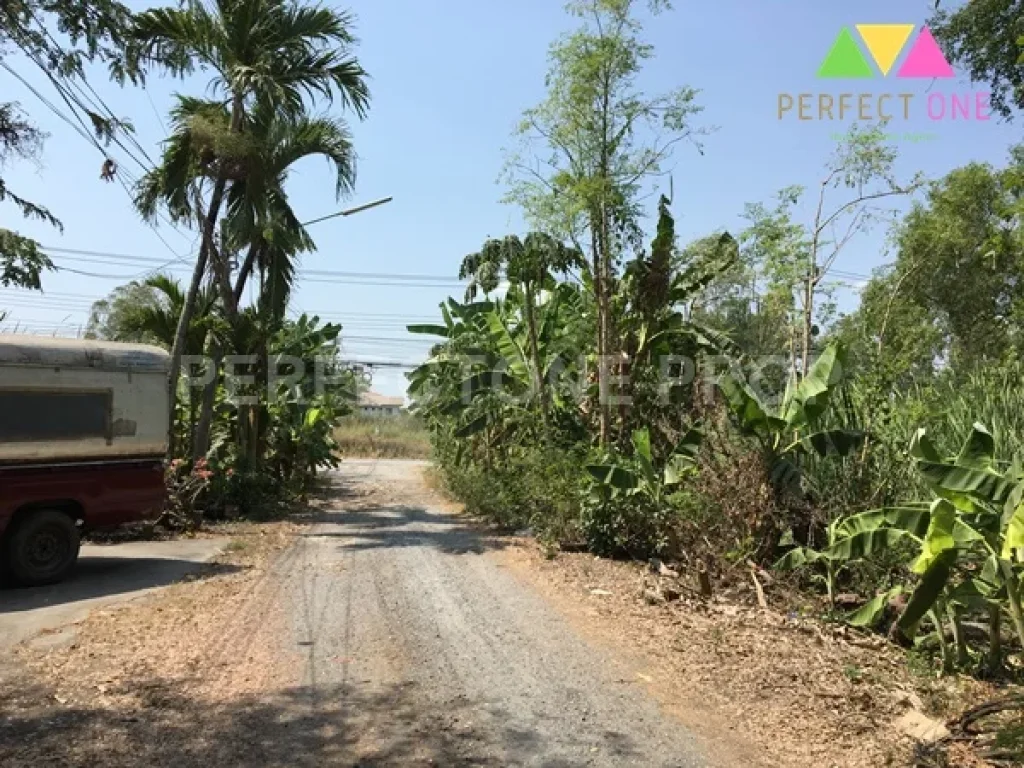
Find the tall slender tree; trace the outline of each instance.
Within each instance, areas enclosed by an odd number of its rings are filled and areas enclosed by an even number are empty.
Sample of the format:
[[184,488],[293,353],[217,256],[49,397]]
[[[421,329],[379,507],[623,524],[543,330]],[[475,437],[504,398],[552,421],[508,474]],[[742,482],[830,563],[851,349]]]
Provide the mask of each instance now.
[[[317,155],[326,159],[334,171],[336,196],[348,195],[355,182],[355,155],[346,125],[339,119],[284,115],[257,104],[248,119],[247,133],[231,134],[229,110],[221,103],[182,97],[172,115],[173,131],[160,165],[140,180],[137,203],[144,216],[153,217],[162,203],[178,218],[186,219],[195,213],[189,191],[209,179],[224,176],[232,180],[224,197],[225,213],[220,230],[221,247],[232,254],[248,252],[231,289],[236,307],[254,270],[259,274],[258,322],[262,335],[261,348],[283,320],[295,273],[296,256],[315,245],[291,208],[285,186],[290,170],[299,160]],[[211,338],[210,353],[215,368],[203,399],[202,413],[192,449],[197,457],[206,452],[221,355],[216,340]]]
[[[582,24],[575,32],[559,38],[549,50],[548,97],[525,113],[518,130],[521,146],[509,156],[507,170],[509,189],[506,201],[520,205],[534,227],[569,241],[588,256],[590,277],[597,312],[596,345],[600,386],[600,441],[606,445],[610,439],[611,421],[608,362],[619,349],[611,303],[622,259],[640,245],[641,198],[649,181],[660,173],[678,143],[695,137],[690,120],[697,111],[695,90],[685,86],[654,97],[641,92],[636,81],[654,48],[643,41],[637,0],[570,0],[565,9]],[[667,0],[652,0],[648,5],[654,14],[670,8]]]
[[[254,108],[294,118],[304,113],[311,99],[339,100],[343,108],[351,108],[361,119],[365,114],[369,100],[366,74],[351,52],[355,42],[350,14],[321,6],[308,5],[290,0],[221,0],[217,3],[189,0],[181,6],[148,10],[138,17],[132,34],[137,58],[180,77],[197,70],[212,71],[211,89],[222,96],[228,110],[228,133],[234,136],[246,134]],[[174,344],[169,382],[173,404],[176,394],[184,336],[208,263],[228,318],[233,320],[237,309],[228,260],[216,245],[217,223],[231,179],[230,162],[218,163],[210,183],[199,186],[209,193],[200,211],[201,248]]]

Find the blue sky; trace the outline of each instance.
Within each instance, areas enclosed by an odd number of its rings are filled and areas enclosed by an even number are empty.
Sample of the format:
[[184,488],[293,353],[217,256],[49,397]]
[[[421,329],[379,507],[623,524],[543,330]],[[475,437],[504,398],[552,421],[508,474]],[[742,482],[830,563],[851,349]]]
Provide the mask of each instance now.
[[[557,0],[445,0],[431,3],[409,0],[355,0],[338,5],[357,14],[360,60],[371,75],[372,105],[367,121],[352,124],[359,160],[358,192],[348,201],[336,205],[326,165],[310,160],[291,177],[289,191],[300,218],[314,218],[348,206],[391,194],[393,203],[352,217],[323,222],[310,229],[320,249],[301,261],[306,269],[455,277],[461,259],[488,238],[525,229],[518,210],[501,204],[502,149],[513,145],[512,131],[522,110],[542,100],[549,42],[573,25]],[[704,155],[683,144],[671,164],[680,244],[720,228],[739,230],[744,203],[769,199],[779,188],[793,184],[816,186],[842,124],[776,119],[778,93],[914,91],[922,102],[913,119],[890,130],[935,133],[934,141],[900,143],[899,171],[905,178],[920,170],[933,179],[973,159],[1001,164],[1020,129],[1000,122],[930,122],[922,115],[924,92],[966,93],[981,89],[965,81],[821,81],[814,74],[842,26],[860,23],[919,23],[929,15],[933,0],[869,0],[857,3],[719,1],[714,3],[676,0],[675,9],[650,21],[645,35],[657,51],[640,81],[650,94],[686,84],[701,89],[699,125],[715,129],[703,139]],[[159,226],[160,238],[133,213],[124,188],[98,180],[102,156],[6,72],[0,70],[0,98],[18,100],[49,135],[40,167],[21,162],[4,169],[5,180],[16,193],[47,205],[66,225],[63,235],[39,223],[18,221],[11,206],[4,207],[4,225],[39,238],[46,246],[123,254],[168,262],[184,278],[194,254],[195,233]],[[439,283],[426,287],[305,282],[292,305],[299,311],[316,311],[345,325],[345,352],[350,358],[414,362],[422,358],[428,342],[404,334],[404,322],[431,318],[443,297],[460,289]],[[96,278],[66,272],[46,275],[44,297],[0,289],[0,303],[17,323],[39,332],[69,332],[86,321],[88,303],[149,266],[59,255],[59,265],[118,277]],[[133,120],[139,141],[154,158],[165,132],[162,122],[176,92],[201,94],[207,81],[202,74],[184,82],[153,78],[145,91],[106,84],[99,73],[90,81],[115,113]],[[857,240],[836,267],[864,275],[889,259],[882,230]],[[388,394],[402,393],[405,381],[397,371],[378,373],[374,388]],[[7,59],[31,82],[45,89],[42,78],[21,60]],[[125,169],[137,175],[137,166],[115,150]],[[855,292],[843,296],[843,307],[853,306]]]

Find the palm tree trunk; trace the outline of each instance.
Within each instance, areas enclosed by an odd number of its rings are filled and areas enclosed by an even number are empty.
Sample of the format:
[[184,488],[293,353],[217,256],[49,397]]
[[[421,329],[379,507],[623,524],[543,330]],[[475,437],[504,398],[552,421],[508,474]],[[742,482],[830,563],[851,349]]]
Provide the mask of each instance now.
[[[231,282],[230,271],[226,256],[226,251],[223,245],[213,263],[213,273],[220,292],[226,315],[229,321],[233,321],[237,314],[237,304]],[[218,175],[211,202],[210,210],[204,224],[203,241],[212,244],[218,216],[226,187],[226,179],[221,171]],[[240,133],[244,109],[243,97],[240,91],[233,95],[230,128],[231,133]]]
[[193,390],[189,392],[188,402],[189,400],[189,421],[187,437],[190,446],[194,445],[198,423],[200,399],[196,397],[196,392]]
[[208,348],[210,352],[210,361],[213,368],[213,376],[211,381],[206,384],[203,390],[199,421],[195,433],[192,449],[193,460],[197,460],[207,454],[210,447],[212,426],[217,386],[218,386],[223,357],[219,343],[211,339]]
[[269,378],[269,347],[267,330],[261,326],[260,333],[257,365],[255,376],[257,404],[247,406],[248,416],[245,426],[248,430],[246,444],[247,450],[246,454],[248,459],[250,468],[256,467],[263,457],[263,415],[267,407]]
[[[183,338],[194,309],[195,300],[210,254],[214,252],[214,235],[227,184],[227,180],[221,172],[216,180],[202,230],[201,255],[179,324],[178,336]],[[214,373],[213,379],[204,389],[200,419],[192,449],[194,459],[204,456],[209,449],[215,395],[222,355],[219,346],[215,342],[212,346]],[[222,247],[218,253],[214,253],[213,266],[214,280],[219,289],[226,316],[231,322],[237,315],[237,308],[230,282],[230,273]],[[241,94],[235,94],[232,100],[230,130],[233,134],[239,132],[243,115],[243,103]],[[174,388],[180,367],[180,357],[177,371],[174,375]],[[173,432],[173,410],[171,428]]]
[[236,307],[241,303],[242,296],[248,279],[255,265],[256,259],[259,249],[256,243],[251,244],[244,263],[241,266],[234,290],[234,299]]
[[194,313],[196,302],[206,269],[208,251],[204,243],[199,253],[188,292],[179,318],[171,353],[171,359],[168,377],[169,413],[168,430],[168,455],[173,457],[175,450],[175,419],[181,364],[188,328]]

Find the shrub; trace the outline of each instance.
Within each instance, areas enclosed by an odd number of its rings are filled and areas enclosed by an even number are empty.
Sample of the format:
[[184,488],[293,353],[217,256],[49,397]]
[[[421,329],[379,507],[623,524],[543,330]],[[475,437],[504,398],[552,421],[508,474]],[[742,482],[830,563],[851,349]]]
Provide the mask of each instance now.
[[575,544],[581,539],[578,525],[581,476],[580,469],[585,457],[578,451],[540,447],[518,450],[491,464],[456,461],[457,443],[435,439],[435,457],[440,467],[446,490],[465,504],[468,511],[482,516],[507,528],[529,527],[542,538]]

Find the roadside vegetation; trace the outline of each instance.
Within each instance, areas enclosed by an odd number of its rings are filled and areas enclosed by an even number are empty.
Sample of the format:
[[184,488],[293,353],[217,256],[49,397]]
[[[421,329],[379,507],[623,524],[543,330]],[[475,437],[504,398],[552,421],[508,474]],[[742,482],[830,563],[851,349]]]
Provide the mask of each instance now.
[[[97,149],[113,144],[134,158],[137,149],[151,162],[141,179],[124,178],[111,160],[103,162],[103,179],[128,184],[139,214],[149,222],[169,221],[195,231],[199,250],[193,275],[185,286],[160,272],[123,286],[92,308],[88,337],[157,344],[172,352],[169,486],[173,497],[162,522],[173,527],[191,526],[203,519],[270,510],[309,493],[318,472],[339,461],[333,433],[339,418],[351,412],[357,384],[355,375],[341,366],[337,351],[341,327],[310,316],[286,316],[298,259],[316,245],[289,205],[288,176],[295,163],[312,156],[327,160],[335,182],[324,194],[346,197],[355,185],[355,152],[345,117],[364,118],[369,107],[368,79],[354,53],[353,19],[345,12],[312,3],[283,0],[237,0],[215,4],[192,2],[134,12],[113,0],[89,3],[31,1],[7,7],[0,40],[18,49],[42,71],[83,125],[92,125]],[[96,107],[83,92],[89,62],[106,64],[121,84],[142,84],[147,77],[183,77],[198,71],[210,76],[206,91],[178,94],[167,118],[168,135],[155,159],[134,143],[131,125]],[[40,289],[44,273],[55,268],[34,240],[0,229],[0,285]],[[37,155],[44,137],[16,104],[0,104],[0,160]],[[0,200],[12,201],[25,216],[61,224],[46,208],[17,196],[0,182]],[[243,364],[231,363],[239,355],[249,356]]]
[[[771,201],[747,205],[742,232],[715,232],[687,245],[675,237],[672,199],[651,204],[649,183],[702,134],[699,93],[688,88],[651,97],[636,85],[652,50],[643,40],[635,3],[582,0],[568,5],[579,26],[551,46],[546,99],[525,113],[506,169],[507,201],[519,207],[533,231],[489,239],[461,265],[471,290],[441,305],[441,322],[408,329],[440,338],[429,361],[409,375],[413,409],[429,426],[443,483],[468,509],[514,529],[530,527],[552,553],[583,548],[601,555],[672,563],[699,591],[769,573],[818,597],[822,617],[886,634],[939,672],[960,672],[1002,681],[1020,678],[1024,654],[1021,576],[1024,571],[1024,507],[1020,341],[1024,251],[1020,222],[1024,148],[1013,148],[1001,167],[974,163],[933,181],[898,175],[896,150],[885,142],[884,126],[854,126],[829,158],[815,187],[787,186]],[[860,307],[844,315],[837,310],[837,289],[849,281],[838,262],[872,229],[891,235],[896,258],[862,286]],[[952,35],[976,4],[953,19],[939,16],[942,34]]]
[[346,416],[339,421],[334,431],[334,438],[341,457],[360,458],[387,458],[428,459],[431,455],[431,445],[429,435],[424,425],[417,418],[404,413],[394,417],[369,417],[354,415]]

